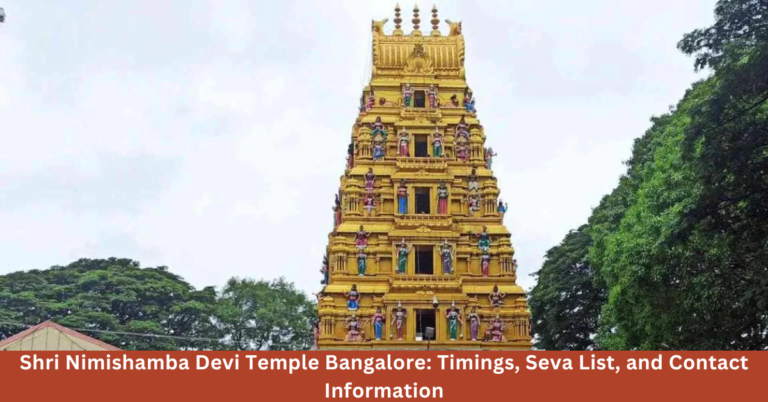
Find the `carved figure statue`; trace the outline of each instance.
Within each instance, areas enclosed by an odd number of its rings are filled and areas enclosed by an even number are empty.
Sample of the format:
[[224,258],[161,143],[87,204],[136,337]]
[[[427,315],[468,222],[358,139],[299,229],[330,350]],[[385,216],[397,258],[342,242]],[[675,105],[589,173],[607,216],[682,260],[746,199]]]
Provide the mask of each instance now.
[[476,212],[480,211],[480,196],[476,189],[469,192],[467,200],[468,204],[469,214],[470,216],[474,216]]
[[354,143],[350,143],[348,147],[347,164],[347,168],[351,170],[354,166],[354,157],[356,146]]
[[398,139],[398,155],[402,157],[406,157],[410,156],[409,149],[409,145],[411,140],[411,136],[404,128],[400,133]]
[[383,326],[386,320],[386,315],[383,314],[381,307],[377,307],[376,312],[373,317],[373,322],[375,335],[375,339],[379,342],[382,338]]
[[363,199],[363,206],[366,211],[368,216],[371,216],[375,210],[376,206],[375,196],[371,193],[366,193]]
[[470,329],[470,338],[472,341],[476,341],[479,333],[480,323],[480,318],[476,311],[474,306],[471,311],[466,318],[468,320]]
[[412,90],[409,83],[406,83],[406,85],[403,93],[405,106],[407,108],[411,107],[412,91]]
[[449,24],[449,36],[457,36],[462,34],[461,23],[462,22],[453,22],[447,19],[444,21]]
[[470,135],[469,132],[469,125],[465,123],[465,118],[463,115],[460,120],[455,129],[456,133],[456,137],[462,137],[468,140]]
[[448,212],[449,192],[444,180],[441,180],[437,190],[438,210],[438,214],[446,215]]
[[501,216],[503,218],[508,209],[508,204],[504,203],[503,200],[500,199],[497,207],[497,211]]
[[491,240],[490,236],[487,231],[487,227],[483,225],[482,231],[480,234],[476,234],[472,233],[477,237],[478,237],[478,248],[482,249],[485,248],[489,248],[491,245]]
[[437,128],[436,126],[432,141],[433,143],[433,156],[438,158],[444,156],[444,150],[443,137],[438,126]]
[[367,173],[366,173],[364,178],[365,180],[365,191],[369,193],[374,191],[374,187],[375,179],[376,177],[374,173],[372,168],[369,168]]
[[333,211],[334,211],[334,233],[342,221],[342,209],[341,202],[338,192],[335,196]]
[[450,99],[452,106],[457,107],[459,106],[459,102],[458,98],[456,94],[453,94],[450,98]]
[[407,270],[408,255],[412,250],[413,246],[408,247],[406,243],[405,239],[402,239],[397,251],[398,259],[398,274],[405,274]]
[[499,291],[498,285],[494,285],[493,291],[490,293],[488,297],[491,304],[491,308],[500,307],[502,303],[502,299],[506,296],[506,294]]
[[488,276],[489,272],[491,257],[488,247],[484,247],[483,249],[482,247],[481,264],[481,272],[483,276]]
[[385,146],[384,142],[380,139],[375,139],[372,145],[372,154],[373,160],[379,160],[384,158],[385,156]]
[[335,234],[336,230],[341,223],[342,221],[342,210],[340,206],[338,205],[334,205],[333,209],[334,213],[334,232]]
[[[403,340],[403,333],[407,316],[407,311],[402,308],[401,302],[398,302],[398,306],[393,312],[393,319],[391,325],[395,325],[395,330],[397,334],[399,340]],[[390,333],[390,340],[393,336],[393,333]]]
[[442,258],[443,268],[443,274],[449,274],[453,273],[453,264],[452,266],[453,258],[453,253],[452,246],[449,244],[447,239],[446,238],[442,244],[441,243],[439,251]]
[[472,191],[473,190],[479,190],[479,185],[477,179],[476,169],[473,167],[470,174],[468,178],[468,190]]
[[364,249],[361,249],[357,256],[358,274],[360,276],[364,276],[366,271],[367,261],[367,257],[364,251]]
[[497,156],[497,152],[496,154],[491,147],[490,147],[485,150],[485,159],[486,165],[489,170],[492,169],[492,165],[493,157]]
[[357,318],[355,313],[353,312],[351,317],[345,320],[345,325],[348,332],[345,341],[351,342],[364,340],[364,331],[361,330],[362,324]]
[[320,271],[323,276],[323,279],[320,284],[327,285],[329,284],[329,273],[328,260],[327,253],[323,258],[322,266],[321,267]]
[[[451,341],[455,341],[459,332],[461,326],[463,328],[463,321],[461,320],[460,311],[456,306],[453,300],[451,307],[446,312],[446,316],[448,323],[449,338]],[[463,338],[463,331],[462,336]]]
[[464,99],[464,103],[465,109],[468,113],[475,113],[475,100],[472,95],[472,91],[468,90],[465,95]]
[[495,318],[489,322],[489,327],[486,333],[486,337],[489,341],[498,342],[502,342],[506,340],[503,334],[508,325],[504,324],[497,313]]
[[387,134],[385,127],[381,120],[381,116],[378,116],[375,121],[371,125],[371,137],[375,139],[377,136],[381,135],[382,139],[386,142]]
[[437,108],[437,90],[434,84],[430,84],[430,86],[428,92],[429,107],[433,109]]
[[406,184],[405,179],[401,179],[398,189],[397,193],[398,201],[398,214],[407,214],[408,191]]
[[343,292],[344,296],[347,297],[348,303],[347,301],[348,310],[354,311],[358,310],[359,305],[360,293],[358,292],[356,284],[353,284],[349,292]]
[[356,234],[355,239],[356,248],[360,249],[364,249],[367,247],[368,243],[368,237],[370,236],[371,232],[366,232],[363,225],[360,225],[359,230]]
[[373,20],[372,23],[372,30],[374,34],[379,35],[384,35],[384,26],[388,20],[388,18],[386,18],[380,21]]
[[463,162],[468,162],[469,158],[469,147],[468,142],[464,137],[460,137],[455,141],[456,153],[457,159]]
[[373,107],[375,103],[375,98],[372,90],[371,92],[366,103],[365,108],[366,112],[369,112]]

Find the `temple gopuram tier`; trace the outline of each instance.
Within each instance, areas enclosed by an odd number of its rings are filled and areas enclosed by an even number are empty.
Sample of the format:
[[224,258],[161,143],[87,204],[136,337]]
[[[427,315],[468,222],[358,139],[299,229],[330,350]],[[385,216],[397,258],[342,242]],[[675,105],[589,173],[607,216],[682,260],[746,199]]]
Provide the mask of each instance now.
[[394,31],[389,35],[384,33],[385,20],[372,22],[372,75],[370,84],[363,89],[359,114],[353,127],[346,168],[334,206],[334,223],[322,269],[324,289],[318,294],[319,321],[315,329],[315,346],[322,350],[527,350],[531,349],[530,316],[524,290],[516,284],[516,263],[510,233],[502,222],[506,209],[491,168],[495,152],[487,146],[484,129],[477,117],[474,98],[465,78],[464,60],[465,48],[460,22],[446,21],[450,29],[447,35],[440,32],[436,8],[432,8],[431,30],[421,33],[418,7],[414,9],[413,31],[407,35],[401,28],[400,7],[395,8]]

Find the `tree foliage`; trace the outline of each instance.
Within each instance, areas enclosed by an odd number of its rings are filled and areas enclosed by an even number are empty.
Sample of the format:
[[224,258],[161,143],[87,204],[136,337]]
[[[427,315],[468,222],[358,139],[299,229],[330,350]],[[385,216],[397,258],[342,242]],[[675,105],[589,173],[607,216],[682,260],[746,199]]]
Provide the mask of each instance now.
[[[208,323],[214,311],[216,296],[213,287],[198,291],[163,267],[142,269],[136,261],[112,258],[107,260],[82,259],[66,266],[55,266],[50,269],[11,273],[0,277],[0,321],[33,325],[49,319],[68,327],[80,329],[189,337],[196,337],[205,334]],[[94,332],[87,334],[126,350],[173,350],[190,346],[188,342],[166,338],[157,338]],[[20,331],[18,326],[2,325],[0,329],[0,334],[3,338]]]
[[[540,275],[538,289],[574,289],[587,281],[605,289],[607,297],[600,308],[595,342],[602,349],[715,349],[736,350],[768,348],[768,104],[768,1],[722,0],[717,3],[715,25],[686,34],[678,46],[684,53],[695,56],[695,69],[711,69],[711,77],[693,86],[669,114],[652,119],[652,127],[635,144],[626,174],[621,179],[618,187],[594,210],[586,228],[580,228],[591,240],[572,244],[571,255],[587,255],[583,262],[591,270],[569,271],[570,264],[555,264],[548,258],[542,270],[560,270],[559,274]],[[542,344],[565,346],[556,341],[573,336],[563,332],[572,327],[593,328],[594,316],[583,315],[579,326],[568,321],[542,326],[557,329],[554,333],[541,331]],[[534,289],[530,306],[547,318],[571,302],[557,301]],[[567,272],[583,275],[582,279],[561,280]],[[572,231],[560,247],[568,242]]]
[[535,346],[540,349],[551,350],[585,350],[595,348],[592,336],[596,332],[599,312],[604,298],[603,288],[593,282],[592,268],[586,260],[588,249],[591,239],[585,231],[586,225],[567,234],[560,245],[547,251],[542,269],[533,275],[538,277],[538,283],[530,293],[530,307],[533,315],[532,328],[535,338]]
[[314,312],[314,306],[303,294],[281,279],[272,283],[232,279],[220,294],[212,286],[197,290],[165,267],[141,268],[138,262],[127,259],[110,258],[103,260],[82,259],[66,266],[56,266],[49,269],[18,272],[0,276],[0,340],[19,332],[24,328],[12,324],[35,325],[46,320],[51,320],[126,350],[243,349],[308,349],[312,340],[308,321]]
[[308,350],[312,345],[311,327],[316,318],[316,307],[304,294],[296,291],[292,284],[286,282],[282,279],[271,282],[232,278],[228,281],[221,294],[219,313],[217,317],[218,325],[222,333],[226,335],[227,349],[244,350]]

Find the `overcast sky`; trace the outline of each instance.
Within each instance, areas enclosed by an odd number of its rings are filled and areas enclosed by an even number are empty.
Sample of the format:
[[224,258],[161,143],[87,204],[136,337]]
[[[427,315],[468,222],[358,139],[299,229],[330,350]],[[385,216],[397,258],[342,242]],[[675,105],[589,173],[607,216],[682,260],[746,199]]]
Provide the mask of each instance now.
[[[129,257],[145,266],[166,265],[196,286],[221,285],[231,276],[267,278],[285,277],[307,292],[319,291],[319,268],[332,221],[331,207],[345,164],[345,155],[370,60],[370,20],[388,18],[392,30],[394,1],[205,1],[68,1],[0,0],[8,18],[0,27],[0,274],[67,264],[79,258]],[[696,79],[691,60],[675,49],[683,33],[712,23],[714,0],[574,1],[521,0],[500,2],[437,1],[440,18],[463,21],[467,75],[490,146],[500,155],[493,162],[502,197],[510,206],[506,219],[520,265],[519,282],[528,289],[535,283],[528,275],[540,267],[545,251],[559,242],[567,231],[584,223],[601,198],[616,186],[635,139],[649,127],[649,117],[666,112]],[[410,32],[413,2],[402,1],[405,32]],[[421,2],[422,30],[428,29],[432,2]]]

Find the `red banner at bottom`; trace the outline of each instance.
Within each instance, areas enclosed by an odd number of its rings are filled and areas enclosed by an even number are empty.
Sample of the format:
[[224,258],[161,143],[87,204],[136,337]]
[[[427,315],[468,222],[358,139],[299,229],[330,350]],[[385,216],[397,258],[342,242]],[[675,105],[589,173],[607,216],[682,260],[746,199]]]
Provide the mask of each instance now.
[[365,399],[369,400],[410,399],[464,401],[528,399],[609,400],[742,400],[763,399],[762,385],[768,370],[768,352],[386,352],[23,352],[0,352],[1,395],[3,400],[103,401],[266,400]]

